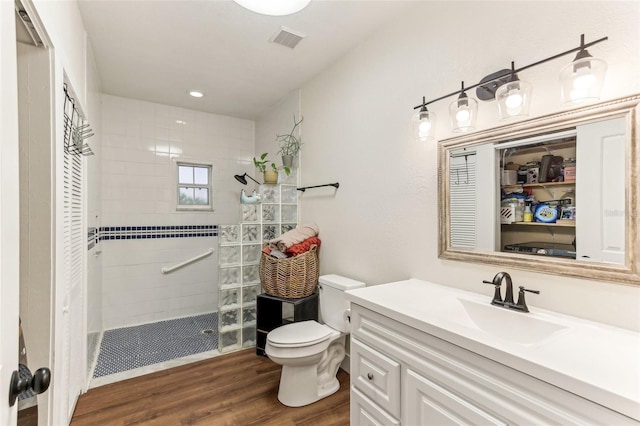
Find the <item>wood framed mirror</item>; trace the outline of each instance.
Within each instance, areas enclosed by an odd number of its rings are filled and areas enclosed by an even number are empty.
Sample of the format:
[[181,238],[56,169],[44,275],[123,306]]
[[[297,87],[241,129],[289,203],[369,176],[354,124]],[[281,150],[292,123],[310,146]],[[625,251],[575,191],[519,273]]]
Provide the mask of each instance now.
[[459,261],[485,263],[552,274],[640,285],[639,261],[636,256],[640,249],[640,237],[638,233],[638,180],[639,176],[638,115],[640,95],[634,95],[443,140],[438,143],[438,162],[439,258]]

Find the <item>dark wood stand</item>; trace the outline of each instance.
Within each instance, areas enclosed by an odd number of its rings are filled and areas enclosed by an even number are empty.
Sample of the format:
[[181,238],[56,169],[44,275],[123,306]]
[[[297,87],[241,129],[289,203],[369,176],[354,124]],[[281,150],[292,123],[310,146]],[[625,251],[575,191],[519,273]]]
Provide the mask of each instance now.
[[[257,335],[256,354],[266,356],[265,351],[267,334],[272,330],[276,328],[289,323],[310,320],[318,320],[318,294],[316,293],[304,298],[294,299],[289,299],[273,296],[264,293],[257,296],[257,318],[256,331]],[[285,311],[283,304],[289,304],[293,306],[288,309],[293,311],[292,316],[285,317]]]

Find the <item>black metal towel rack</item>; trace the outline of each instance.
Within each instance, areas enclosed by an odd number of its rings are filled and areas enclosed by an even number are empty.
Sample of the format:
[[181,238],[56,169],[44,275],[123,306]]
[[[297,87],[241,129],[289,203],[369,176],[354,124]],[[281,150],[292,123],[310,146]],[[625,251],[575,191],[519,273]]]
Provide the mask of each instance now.
[[338,189],[340,185],[339,184],[337,181],[336,183],[332,183],[320,185],[310,186],[298,188],[296,189],[299,191],[305,192],[308,189],[323,187],[327,187],[330,186],[335,188]]

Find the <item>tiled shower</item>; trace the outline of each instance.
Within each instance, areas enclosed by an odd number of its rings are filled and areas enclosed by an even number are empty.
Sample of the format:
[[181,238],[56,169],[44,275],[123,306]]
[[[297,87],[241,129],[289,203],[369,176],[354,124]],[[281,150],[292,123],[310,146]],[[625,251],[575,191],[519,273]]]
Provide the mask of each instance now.
[[[151,360],[160,361],[171,356],[183,356],[193,348],[207,351],[217,348],[218,272],[218,241],[219,223],[240,223],[240,186],[232,176],[246,172],[253,173],[252,158],[254,154],[254,122],[180,108],[106,95],[102,95],[102,118],[100,172],[96,183],[101,186],[101,213],[95,217],[94,244],[88,247],[89,255],[101,258],[101,323],[104,334],[99,358],[118,353],[123,363],[138,367]],[[176,161],[211,164],[213,211],[176,211],[177,187],[176,179],[177,171]],[[214,254],[169,274],[162,274],[161,270],[206,252],[213,248]],[[93,375],[112,374],[110,370],[99,363]],[[149,349],[149,343],[162,342],[159,349]],[[133,351],[135,347],[147,349],[151,355]],[[106,345],[115,338],[121,339],[109,349]]]

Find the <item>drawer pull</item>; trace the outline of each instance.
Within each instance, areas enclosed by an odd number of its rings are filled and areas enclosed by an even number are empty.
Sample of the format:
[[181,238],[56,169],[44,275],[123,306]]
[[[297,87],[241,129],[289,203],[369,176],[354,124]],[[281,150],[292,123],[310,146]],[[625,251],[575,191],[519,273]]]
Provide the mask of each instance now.
[[369,380],[373,380],[374,377],[372,373],[367,373],[367,377]]

